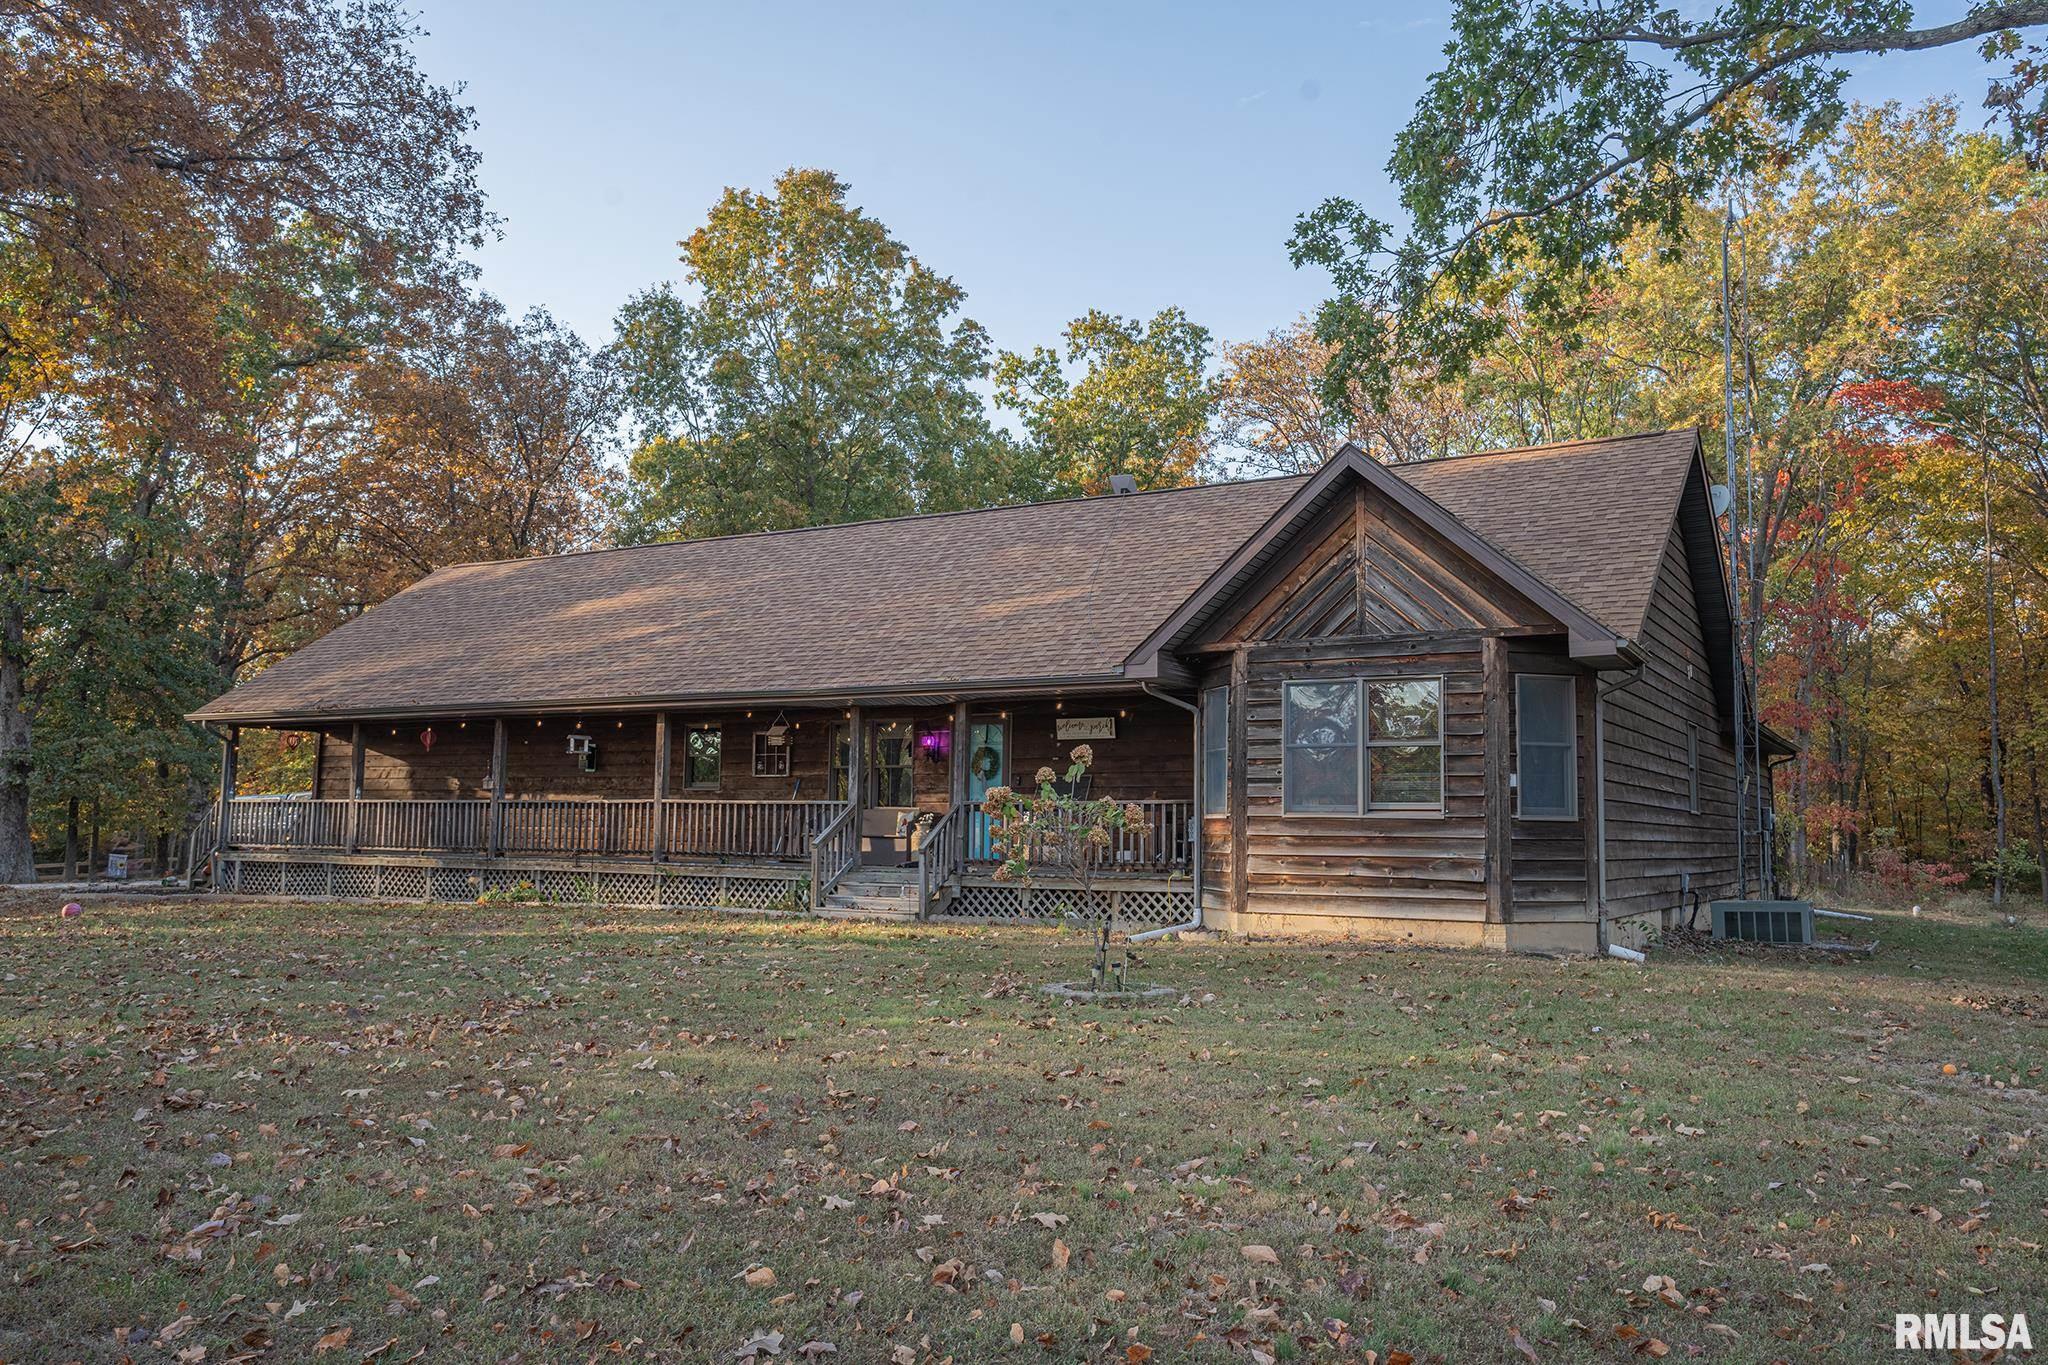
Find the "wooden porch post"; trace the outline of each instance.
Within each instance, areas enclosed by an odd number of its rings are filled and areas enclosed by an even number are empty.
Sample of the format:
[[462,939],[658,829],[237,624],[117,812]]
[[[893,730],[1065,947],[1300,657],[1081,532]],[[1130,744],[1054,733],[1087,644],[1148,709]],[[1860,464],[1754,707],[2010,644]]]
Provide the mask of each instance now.
[[325,732],[323,728],[313,731],[315,739],[315,750],[312,769],[310,798],[315,801],[322,799],[322,781],[324,774],[324,760]]
[[1491,635],[1483,643],[1485,863],[1486,923],[1504,923],[1512,917],[1511,859],[1512,855],[1512,796],[1509,779],[1510,769],[1509,677],[1506,640]]
[[848,801],[854,812],[854,825],[858,828],[859,814],[866,806],[866,750],[862,707],[856,706],[848,710],[849,742],[848,773]]
[[229,726],[222,741],[222,757],[220,778],[219,815],[217,825],[217,852],[223,856],[233,847],[231,826],[232,816],[232,802],[235,796],[239,733],[239,726]]
[[509,753],[508,727],[503,717],[496,717],[493,722],[490,807],[488,815],[487,854],[494,859],[502,856],[504,845],[504,809]]
[[363,791],[364,751],[362,725],[358,722],[352,725],[349,785],[349,800],[347,849],[351,854],[360,850],[360,803]]
[[1229,846],[1230,882],[1230,904],[1238,933],[1248,931],[1243,918],[1248,912],[1249,821],[1247,710],[1250,673],[1248,650],[1240,645],[1232,655],[1229,679],[1227,743]]
[[971,816],[968,809],[969,713],[968,703],[964,700],[956,702],[953,709],[949,775],[950,787],[950,802],[957,828],[954,838],[954,873],[963,875],[966,869],[968,845],[968,829]]
[[656,714],[656,734],[653,789],[654,811],[651,839],[651,860],[658,863],[664,861],[666,852],[666,804],[669,793],[672,752],[672,735],[668,712],[664,711]]

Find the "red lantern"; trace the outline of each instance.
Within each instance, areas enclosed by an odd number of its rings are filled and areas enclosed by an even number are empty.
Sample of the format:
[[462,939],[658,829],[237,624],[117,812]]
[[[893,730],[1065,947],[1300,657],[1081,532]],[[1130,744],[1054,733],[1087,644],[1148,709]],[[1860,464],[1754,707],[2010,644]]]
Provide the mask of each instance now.
[[429,727],[422,730],[420,734],[420,740],[423,750],[430,751],[435,741],[435,736],[433,728]]

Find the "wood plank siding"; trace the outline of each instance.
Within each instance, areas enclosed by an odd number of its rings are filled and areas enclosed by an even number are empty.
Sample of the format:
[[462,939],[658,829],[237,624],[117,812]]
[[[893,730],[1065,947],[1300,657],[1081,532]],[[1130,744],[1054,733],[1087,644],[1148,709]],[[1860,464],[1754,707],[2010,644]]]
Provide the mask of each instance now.
[[[1481,639],[1476,635],[1430,647],[1363,637],[1252,651],[1244,705],[1246,829],[1243,912],[1479,922],[1485,920],[1486,819],[1484,781],[1484,684]],[[1282,696],[1287,681],[1358,678],[1442,678],[1444,805],[1442,814],[1301,815],[1284,813],[1282,786]]]
[[[1513,674],[1522,670],[1591,676],[1568,658],[1562,628],[1518,592],[1374,491],[1361,485],[1318,519],[1226,609],[1190,652],[1211,661],[1196,675],[1202,688],[1231,684],[1231,810],[1205,819],[1205,903],[1209,909],[1262,922],[1269,915],[1378,926],[1375,932],[1475,939],[1488,920],[1590,918],[1586,842],[1593,764],[1590,717],[1579,725],[1580,819],[1568,821],[1504,819],[1513,753]],[[1289,815],[1283,807],[1283,708],[1289,681],[1441,678],[1444,804],[1440,814]],[[1491,915],[1488,894],[1490,868],[1507,862]],[[1495,734],[1506,748],[1489,774],[1489,710]]]
[[[1605,703],[1606,907],[1609,917],[1675,909],[1687,877],[1705,900],[1734,893],[1737,861],[1733,804],[1734,758],[1726,717],[1718,713],[1691,570],[1677,529],[1672,530],[1638,646],[1648,659],[1638,680],[1619,687],[1619,675],[1608,675]],[[1695,815],[1688,807],[1688,732],[1698,732],[1701,810]]]
[[[971,706],[969,723],[1002,718],[1010,730],[1007,782],[1028,782],[1042,764],[1064,769],[1075,742],[1055,739],[1060,717],[1115,717],[1116,738],[1095,741],[1094,794],[1121,799],[1186,800],[1192,791],[1194,754],[1188,714],[1146,695],[1024,700],[1013,706]],[[779,714],[774,708],[673,714],[668,795],[677,799],[838,799],[830,768],[834,729],[849,723],[842,710],[805,709],[782,712],[791,723],[789,776],[754,777],[753,742]],[[568,736],[579,732],[574,718],[507,719],[507,800],[591,797],[644,800],[654,793],[657,733],[654,716],[585,718],[582,731],[597,743],[597,770],[585,773],[568,749]],[[362,798],[376,800],[484,799],[490,797],[492,721],[454,718],[429,722],[363,725]],[[911,776],[917,806],[943,812],[951,803],[951,708],[942,706],[899,708],[879,706],[863,710],[867,722],[909,721],[921,732],[945,730],[949,739],[943,750],[916,749]],[[316,798],[345,799],[351,795],[351,732],[345,725],[319,734]],[[687,737],[692,728],[716,727],[722,735],[721,775],[716,790],[688,786]],[[434,733],[431,748],[421,738],[428,728]]]

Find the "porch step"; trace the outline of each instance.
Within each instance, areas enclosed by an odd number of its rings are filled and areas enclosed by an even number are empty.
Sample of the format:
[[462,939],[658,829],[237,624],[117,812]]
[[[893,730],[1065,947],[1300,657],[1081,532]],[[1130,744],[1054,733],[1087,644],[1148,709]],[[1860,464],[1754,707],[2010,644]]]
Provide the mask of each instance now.
[[918,914],[917,869],[864,867],[847,873],[828,896],[819,913],[827,917],[915,920]]

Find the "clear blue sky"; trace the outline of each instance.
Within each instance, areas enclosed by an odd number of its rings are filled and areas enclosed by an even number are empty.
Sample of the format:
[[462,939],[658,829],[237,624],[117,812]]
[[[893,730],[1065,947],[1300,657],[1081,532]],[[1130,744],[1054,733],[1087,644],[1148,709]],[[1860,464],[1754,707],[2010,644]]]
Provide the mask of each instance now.
[[[480,254],[484,285],[516,311],[543,304],[595,344],[610,339],[613,313],[633,291],[679,275],[676,247],[728,184],[763,188],[787,165],[828,167],[922,260],[966,288],[967,310],[1006,349],[1053,342],[1064,323],[1092,306],[1142,317],[1175,303],[1225,341],[1257,336],[1317,304],[1325,281],[1289,266],[1284,247],[1295,216],[1329,194],[1346,193],[1394,216],[1382,166],[1447,37],[1447,3],[1254,4],[804,3],[631,4],[620,1],[420,0],[422,66],[437,82],[463,82],[478,116],[483,183],[506,234]],[[1975,122],[1985,67],[1963,47],[1867,62],[1849,92],[1864,101],[1958,93]],[[1922,20],[1949,18],[1962,4],[1920,4]]]

